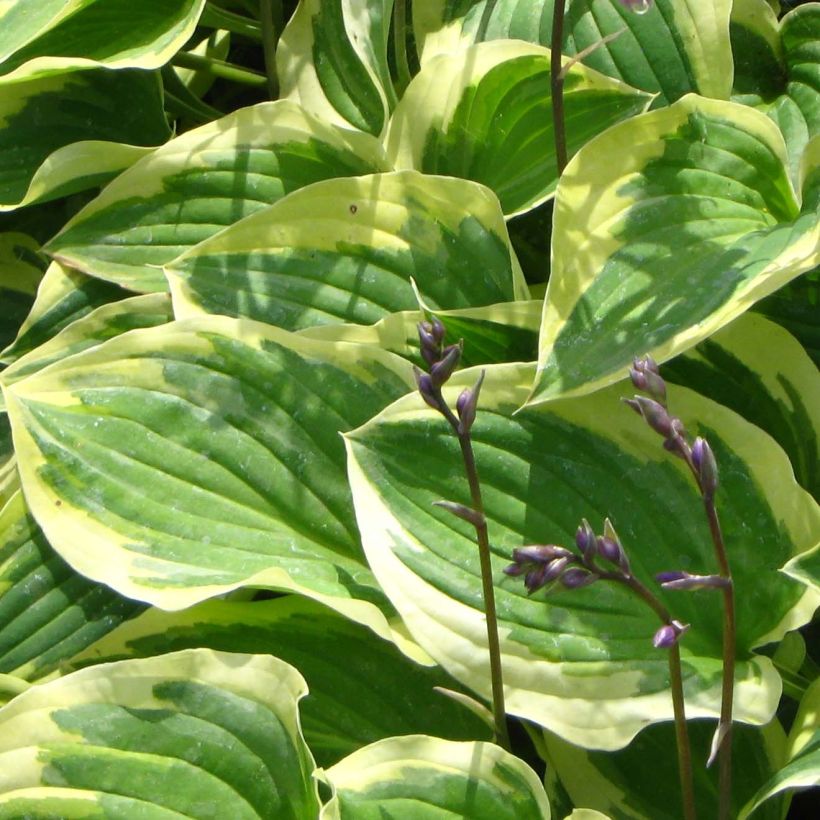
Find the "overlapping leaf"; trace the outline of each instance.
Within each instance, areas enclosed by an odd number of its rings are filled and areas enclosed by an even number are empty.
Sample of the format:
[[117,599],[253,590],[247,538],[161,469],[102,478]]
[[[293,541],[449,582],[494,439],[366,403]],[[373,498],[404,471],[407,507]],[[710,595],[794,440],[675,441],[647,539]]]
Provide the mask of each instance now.
[[37,254],[39,245],[31,236],[18,232],[0,233],[0,298],[2,298],[3,309],[0,315],[0,345],[8,344],[12,340],[32,305],[37,288],[43,273],[40,259]]
[[363,820],[376,817],[402,817],[427,818],[466,817],[476,820],[551,820],[550,807],[542,785],[534,771],[519,758],[490,743],[457,743],[427,736],[410,736],[379,741],[354,753],[323,773],[324,777],[334,790],[334,797],[322,810],[320,820]]
[[[540,301],[528,300],[499,303],[486,307],[458,309],[450,311],[435,311],[435,316],[444,324],[448,338],[464,340],[464,348],[461,360],[465,366],[520,361],[533,361],[537,354],[537,339],[542,305]],[[423,319],[421,312],[417,310],[394,313],[371,325],[319,325],[303,329],[300,333],[315,339],[377,345],[412,360],[423,367],[423,361],[419,349],[418,323]]]
[[161,266],[226,226],[275,202],[287,193],[319,180],[370,173],[386,168],[380,146],[373,138],[337,128],[314,118],[292,102],[280,101],[246,108],[175,138],[120,176],[80,213],[48,244],[47,250],[60,260],[93,275],[136,290],[146,291],[167,289]]
[[[653,103],[656,107],[667,104],[690,92],[727,100],[731,89],[733,65],[729,39],[729,11],[732,4],[726,0],[654,0],[645,14],[636,14],[618,0],[573,0],[565,11],[563,53],[576,55],[607,37],[623,32],[584,57],[584,64],[610,77],[621,80],[634,87],[657,95]],[[483,40],[515,39],[549,46],[552,32],[553,0],[496,0],[488,11],[488,0],[428,0],[414,5],[414,28],[418,40],[423,43],[422,59],[426,61],[439,53],[464,48],[477,40],[483,16],[488,12]]]
[[808,142],[820,133],[820,51],[817,46],[820,35],[820,3],[809,3],[793,10],[778,21],[774,11],[766,0],[742,0],[732,5],[732,43],[736,64],[734,98],[763,110],[779,127],[784,137],[789,155],[789,167],[793,180],[798,181],[801,157]]
[[283,97],[297,101],[309,111],[327,121],[354,128],[378,136],[382,133],[396,100],[388,67],[387,46],[392,0],[302,0],[283,33],[277,51],[277,67]]
[[[820,785],[820,716],[820,680],[815,680],[804,695],[789,734],[789,760],[774,776],[764,783],[738,814],[739,820],[744,820],[752,814],[756,817],[762,817],[761,806],[768,810],[771,804],[771,798],[788,790],[803,789]],[[780,801],[774,801],[775,806]]]
[[103,305],[82,318],[70,324],[50,339],[16,360],[0,374],[0,386],[7,387],[57,361],[87,349],[130,330],[157,326],[173,320],[169,294],[157,293],[131,297],[109,304]]
[[689,95],[667,109],[650,112],[609,130],[589,145],[568,165],[555,206],[552,273],[542,321],[538,373],[531,398],[533,402],[590,391],[623,377],[632,357],[649,352],[660,361],[699,343],[763,297],[820,262],[820,220],[811,202],[802,211],[789,181],[783,139],[769,118],[748,107]]
[[301,820],[318,815],[319,803],[315,782],[311,778],[314,764],[300,731],[297,704],[307,691],[304,681],[295,669],[272,657],[190,650],[145,660],[131,660],[87,669],[29,690],[0,711],[0,817],[118,817],[267,818]]
[[206,312],[249,317],[295,331],[314,325],[343,322],[371,324],[397,311],[412,309],[418,304],[411,279],[435,310],[488,305],[527,297],[527,288],[510,245],[503,216],[493,193],[472,182],[405,172],[324,181],[294,193],[264,211],[254,214],[199,245],[167,266],[177,317]]
[[62,664],[112,630],[123,621],[139,613],[144,607],[138,602],[121,597],[105,586],[92,582],[74,572],[52,549],[26,507],[22,494],[18,491],[0,512],[0,672],[35,681],[53,672]]
[[95,70],[65,74],[3,86],[0,101],[0,211],[10,210],[40,200],[57,197],[102,184],[149,151],[144,147],[162,144],[170,135],[162,104],[162,94],[158,76],[152,73],[134,70],[116,71]]
[[[506,215],[524,212],[553,195],[557,179],[551,109],[549,50],[542,47],[515,41],[499,41],[474,45],[463,51],[441,55],[428,62],[410,84],[392,117],[385,140],[389,157],[397,169],[413,168],[430,174],[452,175],[481,182],[495,191]],[[577,64],[566,73],[564,98],[569,155],[606,128],[647,108],[650,96]]]
[[5,388],[24,488],[34,515],[53,547],[77,570],[131,597],[176,610],[240,586],[266,586],[302,592],[391,637],[385,616],[392,612],[363,560],[344,470],[344,454],[339,432],[356,427],[406,391],[412,379],[407,363],[374,347],[316,342],[252,322],[210,317],[130,332],[64,360]]
[[310,693],[301,707],[302,725],[307,743],[320,766],[330,765],[364,745],[389,736],[432,732],[452,740],[487,739],[489,727],[449,697],[434,691],[434,687],[456,688],[458,684],[438,667],[421,666],[411,661],[392,644],[376,637],[372,632],[303,597],[291,596],[271,601],[244,602],[210,601],[179,613],[165,613],[153,608],[96,643],[73,662],[82,665],[129,657],[145,657],[197,646],[226,651],[271,654],[297,667],[306,680]]
[[0,353],[0,363],[9,364],[47,342],[70,324],[86,315],[96,308],[127,296],[128,292],[106,281],[91,277],[63,266],[56,262],[51,262],[40,282],[33,305],[22,323],[13,342]]
[[[651,611],[617,586],[600,584],[547,597],[528,596],[521,581],[501,575],[515,547],[529,543],[571,543],[582,516],[600,529],[604,516],[612,518],[639,576],[648,581],[659,571],[680,567],[695,573],[713,572],[714,559],[701,501],[683,463],[670,457],[651,430],[619,403],[618,389],[513,414],[525,397],[532,370],[529,366],[489,366],[474,434],[476,457],[488,513],[508,710],[538,722],[575,744],[611,749],[625,745],[644,725],[672,718],[666,659],[650,643],[658,622]],[[484,696],[490,694],[479,565],[472,527],[430,504],[440,498],[469,503],[457,442],[443,419],[426,409],[419,396],[407,396],[346,437],[350,477],[360,530],[370,566],[417,641],[449,672]],[[779,637],[811,616],[817,594],[771,572],[790,555],[810,548],[820,532],[820,514],[810,497],[795,484],[788,460],[771,439],[723,407],[687,391],[673,391],[671,403],[693,432],[708,436],[717,453],[722,479],[719,506],[735,573],[738,607],[736,715],[740,721],[768,721],[777,703],[781,686],[769,659],[752,655],[753,646]],[[688,711],[692,717],[715,714],[720,701],[721,613],[703,595],[665,594],[675,616],[693,625],[683,644]],[[475,370],[465,372],[447,394],[453,404],[460,385],[474,381]]]
[[163,66],[192,35],[206,0],[141,0],[137,10],[131,0],[71,0],[64,2],[49,0],[14,0],[0,14],[0,83],[16,82],[73,70],[95,67],[152,69]]
[[789,456],[798,482],[820,500],[820,372],[797,341],[779,326],[752,312],[738,318],[727,327],[664,367],[664,377],[697,390],[703,395],[730,408],[771,435]]
[[[683,815],[678,780],[678,764],[674,725],[668,722],[647,727],[623,750],[608,753],[583,750],[548,733],[543,734],[548,765],[554,769],[575,804],[598,810],[614,818],[627,817],[637,820],[678,820]],[[785,734],[778,723],[762,728],[739,725],[734,728],[732,797],[730,816],[737,817],[738,811],[782,763],[785,755]],[[707,759],[715,722],[690,721],[688,726],[693,758],[693,777],[697,815],[706,818],[718,817],[718,794],[715,788],[714,773],[702,764]],[[772,801],[760,814],[758,820],[782,820],[784,806],[782,801]]]
[[755,305],[754,310],[782,326],[797,338],[816,366],[820,368],[820,326],[815,319],[820,308],[820,269],[816,269],[796,279]]

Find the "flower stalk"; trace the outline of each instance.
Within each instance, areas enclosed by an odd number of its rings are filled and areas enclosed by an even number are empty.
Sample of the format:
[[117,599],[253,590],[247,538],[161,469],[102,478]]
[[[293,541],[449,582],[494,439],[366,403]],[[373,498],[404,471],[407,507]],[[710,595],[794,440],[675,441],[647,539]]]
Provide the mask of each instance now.
[[655,648],[668,650],[668,660],[678,756],[678,766],[684,817],[688,820],[696,820],[691,751],[686,720],[679,643],[680,639],[689,627],[674,618],[660,600],[632,573],[629,559],[611,523],[606,519],[603,534],[596,535],[587,521],[583,520],[576,533],[575,541],[577,552],[558,545],[531,545],[515,549],[513,553],[513,563],[504,569],[507,574],[514,577],[522,575],[529,595],[549,584],[560,585],[568,589],[576,589],[602,580],[622,584],[640,598],[656,613],[662,624],[652,637]]
[[473,525],[477,539],[487,631],[495,741],[507,751],[511,749],[507,730],[498,626],[493,582],[489,539],[478,472],[472,445],[471,429],[476,416],[477,403],[484,378],[483,370],[474,386],[463,391],[458,398],[455,415],[444,399],[441,389],[453,373],[461,357],[462,343],[443,347],[445,328],[437,318],[418,324],[421,353],[430,369],[426,373],[416,368],[415,373],[419,391],[424,401],[444,417],[458,438],[471,498],[471,507],[448,501],[440,501],[435,504]]
[[625,401],[657,432],[663,436],[665,449],[683,459],[689,468],[700,492],[719,571],[716,575],[698,576],[683,572],[662,573],[658,578],[664,588],[688,590],[710,588],[721,590],[723,598],[722,672],[722,688],[720,717],[713,741],[707,766],[719,758],[719,795],[718,820],[728,820],[731,806],[732,758],[732,723],[736,644],[736,629],[733,579],[715,501],[715,497],[719,482],[716,458],[709,444],[704,438],[698,437],[690,444],[682,421],[668,413],[665,383],[654,360],[648,355],[634,361],[630,376],[635,387],[649,394],[649,398],[639,395]]

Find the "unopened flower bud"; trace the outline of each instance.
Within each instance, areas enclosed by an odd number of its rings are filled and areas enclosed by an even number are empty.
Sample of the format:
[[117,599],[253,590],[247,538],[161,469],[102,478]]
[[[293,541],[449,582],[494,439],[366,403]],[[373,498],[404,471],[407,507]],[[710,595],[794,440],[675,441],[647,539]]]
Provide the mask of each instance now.
[[681,571],[671,571],[657,574],[656,579],[664,589],[675,590],[695,590],[721,588],[725,588],[731,585],[731,580],[720,575],[696,575]]
[[426,403],[434,409],[439,410],[439,405],[435,387],[429,374],[425,373],[415,367],[413,369],[414,374],[420,394]]
[[441,344],[446,334],[446,330],[442,322],[435,316],[429,322],[431,332],[437,343]]
[[630,564],[625,551],[611,521],[607,518],[604,523],[604,531],[603,536],[597,539],[596,543],[597,549],[602,558],[616,565],[620,568],[624,575],[629,576],[631,572]]
[[594,532],[588,522],[583,518],[581,524],[576,531],[575,540],[577,547],[584,558],[590,558],[596,547],[596,537]]
[[580,567],[571,567],[565,571],[561,577],[561,582],[563,586],[569,589],[577,589],[591,584],[598,580],[599,576],[596,574]]
[[634,386],[638,389],[648,393],[650,397],[666,407],[666,385],[664,380],[660,375],[658,365],[651,356],[647,355],[640,359],[635,359],[630,370],[630,376]]
[[673,424],[673,419],[662,404],[655,400],[642,396],[635,396],[634,398],[625,400],[628,405],[645,419],[651,428],[666,438],[672,436],[675,432],[675,427]]
[[456,408],[460,421],[458,429],[459,435],[463,435],[470,430],[475,420],[478,400],[481,388],[486,372],[482,370],[475,384],[472,388],[465,389],[459,396],[456,403]]
[[484,516],[476,510],[459,503],[445,500],[439,500],[432,503],[436,506],[446,510],[459,518],[468,522],[477,528],[483,526],[485,522]]
[[447,382],[457,366],[461,356],[462,348],[461,342],[460,344],[451,345],[444,349],[442,357],[439,361],[433,364],[430,369],[430,375],[432,382],[436,387],[440,387]]
[[696,437],[691,449],[691,460],[698,473],[698,479],[704,498],[708,500],[713,499],[718,486],[718,470],[716,460],[713,452],[707,441],[700,437]]
[[678,643],[679,639],[689,628],[688,624],[685,625],[676,620],[668,624],[664,624],[661,628],[657,630],[653,638],[653,646],[656,648],[669,648]]

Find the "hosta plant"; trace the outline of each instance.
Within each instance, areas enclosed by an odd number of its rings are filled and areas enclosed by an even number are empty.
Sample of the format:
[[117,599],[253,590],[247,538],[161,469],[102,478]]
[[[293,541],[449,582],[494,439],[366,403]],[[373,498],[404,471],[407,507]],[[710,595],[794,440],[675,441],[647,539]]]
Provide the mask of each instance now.
[[[676,738],[689,737],[691,774],[686,816],[782,818],[820,778],[816,628],[820,526],[820,330],[820,3],[774,5],[766,0],[567,0],[278,0],[11,0],[0,16],[0,817],[396,818],[682,818]],[[732,725],[730,779],[706,767],[721,714],[720,741]],[[718,520],[729,568],[715,564],[713,523]],[[720,598],[733,591],[734,625],[727,631]]]

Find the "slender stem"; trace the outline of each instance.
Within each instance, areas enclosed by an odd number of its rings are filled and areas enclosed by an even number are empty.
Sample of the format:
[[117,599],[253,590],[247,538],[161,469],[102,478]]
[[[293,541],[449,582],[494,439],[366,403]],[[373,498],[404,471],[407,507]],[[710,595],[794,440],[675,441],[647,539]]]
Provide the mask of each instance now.
[[704,504],[721,576],[730,580],[729,585],[723,588],[724,607],[723,618],[723,655],[721,707],[718,731],[719,747],[718,751],[719,763],[719,820],[728,820],[731,801],[732,759],[732,724],[735,658],[735,616],[734,593],[731,573],[719,519],[713,498],[704,495]]
[[684,816],[687,820],[695,820],[696,816],[691,752],[685,715],[685,709],[679,645],[675,643],[669,650],[668,658],[675,724],[676,739],[678,750],[678,760],[679,778],[681,785]]
[[172,58],[171,63],[176,66],[185,68],[208,71],[215,76],[220,77],[248,85],[260,87],[265,85],[267,81],[265,76],[257,72],[229,63],[195,54],[191,52],[180,51]]
[[200,20],[201,25],[225,30],[248,37],[257,41],[262,41],[262,32],[260,26],[254,21],[242,15],[236,14],[209,4],[206,5]]
[[411,81],[411,75],[407,53],[406,10],[406,0],[395,0],[393,11],[393,41],[397,73],[396,92],[400,97]]
[[563,94],[564,80],[562,70],[562,54],[563,28],[565,9],[564,0],[555,0],[554,4],[553,23],[551,39],[551,58],[550,69],[553,124],[557,171],[559,179],[567,164],[567,153]]
[[[696,814],[693,779],[692,757],[685,712],[685,707],[679,646],[676,642],[669,650],[668,659],[678,758],[678,766],[684,816],[685,820],[696,820]],[[670,625],[672,621],[670,613],[648,588],[632,575],[622,576],[614,573],[608,576],[625,584],[643,599],[656,613],[662,622]]]
[[481,42],[485,41],[490,20],[496,4],[496,0],[486,0],[485,6],[477,30],[475,42]]
[[262,30],[262,35],[264,58],[267,80],[268,93],[271,100],[276,100],[279,95],[279,85],[276,64],[276,47],[278,37],[274,21],[272,0],[260,0],[260,19]]
[[459,423],[439,392],[438,398],[440,410],[457,435],[461,449],[466,474],[470,488],[472,508],[481,515],[481,524],[475,526],[477,539],[482,581],[483,598],[485,607],[493,708],[496,742],[507,751],[511,750],[509,736],[507,731],[500,649],[488,533],[479,478],[472,445],[470,433],[459,433]]

